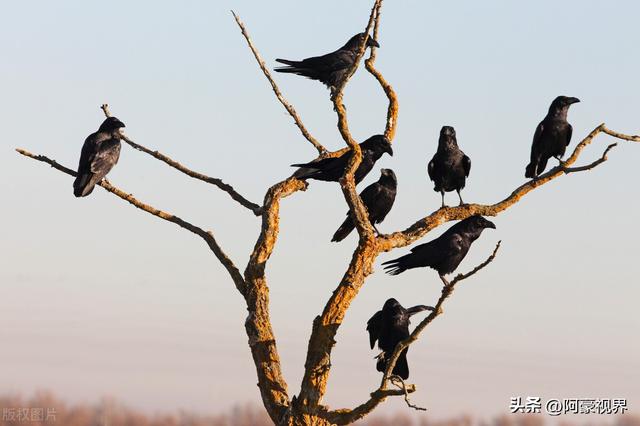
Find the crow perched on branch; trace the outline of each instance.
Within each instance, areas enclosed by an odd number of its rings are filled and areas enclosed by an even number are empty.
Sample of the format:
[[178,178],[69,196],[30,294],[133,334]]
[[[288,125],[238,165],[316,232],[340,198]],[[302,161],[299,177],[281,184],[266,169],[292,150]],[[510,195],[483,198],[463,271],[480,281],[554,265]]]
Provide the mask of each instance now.
[[471,245],[481,234],[485,228],[496,228],[494,224],[480,215],[474,215],[455,224],[437,238],[429,242],[417,246],[411,249],[411,253],[390,261],[384,262],[386,273],[393,275],[397,275],[409,269],[420,267],[430,267],[436,270],[441,277],[455,270],[467,254]]
[[458,194],[461,206],[463,202],[459,191],[464,188],[466,179],[469,175],[471,165],[471,161],[458,146],[454,128],[449,126],[443,126],[440,133],[437,151],[429,163],[427,168],[430,179],[434,182],[434,191],[441,193],[442,199],[442,207],[445,207],[444,198],[445,192],[449,192],[455,190]]
[[[373,349],[376,341],[378,341],[378,347],[384,352],[379,355],[376,367],[377,371],[384,372],[387,366],[387,358],[392,355],[398,343],[404,340],[410,336],[409,329],[410,317],[419,312],[427,310],[432,310],[435,308],[428,306],[420,305],[405,309],[397,300],[390,298],[385,303],[382,309],[374,314],[367,322],[367,330],[369,334],[371,350]],[[392,372],[405,380],[409,378],[409,369],[407,359],[408,347],[401,352]]]
[[[282,67],[275,68],[275,71],[285,73],[294,73],[311,79],[320,81],[332,90],[337,87],[344,78],[351,67],[355,63],[359,48],[363,41],[366,33],[359,33],[351,38],[343,47],[331,53],[320,56],[307,58],[301,61],[295,61],[283,59],[276,59],[277,62],[287,65]],[[366,47],[374,46],[379,47],[378,42],[372,38],[367,36]]]
[[87,137],[82,148],[78,169],[77,176],[73,184],[75,197],[83,197],[89,195],[93,190],[95,185],[102,180],[118,161],[121,149],[120,134],[120,129],[126,126],[116,117],[107,117],[96,132]]
[[[397,180],[394,172],[390,169],[381,169],[381,175],[378,181],[368,186],[360,193],[360,197],[368,212],[370,222],[378,234],[379,232],[374,225],[382,222],[391,209],[395,201],[397,186]],[[335,233],[331,241],[337,242],[341,241],[351,233],[355,226],[354,222],[349,212],[347,212],[347,217]]]
[[533,138],[530,163],[526,166],[525,177],[534,179],[544,171],[548,160],[553,156],[560,162],[572,137],[572,127],[567,120],[567,114],[570,105],[580,102],[579,98],[563,96],[558,96],[551,104],[547,114],[537,127]]
[[[299,179],[313,179],[325,181],[332,181],[336,182],[343,176],[351,155],[351,150],[344,152],[340,157],[325,158],[307,163],[293,164],[294,167],[301,167],[293,175]],[[390,141],[383,135],[375,135],[360,144],[362,155],[362,160],[354,174],[356,185],[370,172],[376,162],[385,152],[392,156],[393,152]]]

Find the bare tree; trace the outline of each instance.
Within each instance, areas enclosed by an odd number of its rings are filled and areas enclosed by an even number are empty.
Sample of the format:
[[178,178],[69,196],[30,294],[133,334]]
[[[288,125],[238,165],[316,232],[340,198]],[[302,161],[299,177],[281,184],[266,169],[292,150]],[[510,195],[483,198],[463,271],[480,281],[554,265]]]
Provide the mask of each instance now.
[[[517,203],[528,193],[561,176],[593,169],[607,160],[607,153],[618,144],[608,145],[599,159],[582,166],[574,166],[584,148],[602,133],[624,141],[640,142],[640,136],[631,136],[612,131],[602,123],[580,141],[567,159],[535,179],[522,184],[502,200],[490,205],[466,204],[454,207],[443,207],[425,216],[403,230],[383,235],[376,235],[368,219],[368,213],[356,191],[353,175],[361,160],[361,150],[349,131],[347,112],[343,103],[343,91],[365,53],[365,42],[360,47],[358,59],[340,85],[332,93],[331,100],[338,119],[337,127],[347,147],[331,153],[308,132],[293,106],[284,98],[238,16],[234,13],[234,17],[255,58],[278,99],[292,117],[304,137],[318,152],[319,158],[334,157],[350,150],[354,153],[339,184],[351,214],[354,218],[359,239],[348,267],[322,312],[313,322],[306,358],[304,375],[299,393],[293,397],[282,373],[275,335],[271,325],[266,265],[278,239],[281,200],[307,188],[307,183],[293,176],[274,184],[267,190],[261,205],[251,202],[221,180],[192,170],[163,154],[140,145],[123,135],[126,143],[191,177],[211,184],[226,192],[241,206],[250,210],[262,220],[262,227],[243,273],[225,253],[212,232],[172,214],[149,205],[104,180],[98,184],[109,192],[150,214],[172,223],[202,238],[227,271],[236,288],[245,300],[249,312],[245,324],[263,403],[272,421],[280,425],[308,425],[349,424],[367,415],[388,397],[403,396],[410,407],[420,409],[409,402],[408,395],[416,391],[416,385],[405,383],[391,373],[401,351],[417,340],[421,332],[443,312],[443,305],[458,283],[476,273],[489,264],[497,254],[500,242],[487,260],[468,273],[459,275],[449,282],[444,280],[441,296],[435,305],[435,310],[418,325],[409,338],[396,347],[378,388],[372,391],[366,401],[354,408],[333,409],[322,404],[331,370],[331,356],[336,334],[350,305],[364,284],[378,255],[410,244],[446,222],[464,219],[473,215],[495,216]],[[375,67],[376,49],[372,47],[370,55],[365,61],[366,70],[375,78],[388,98],[388,108],[384,134],[392,141],[396,131],[398,112],[398,99],[392,87]],[[375,0],[365,30],[377,40],[381,16],[382,0]],[[20,154],[45,163],[71,176],[77,175],[74,171],[43,155],[36,155],[22,149],[16,149]],[[105,115],[110,115],[107,105],[102,105]]]

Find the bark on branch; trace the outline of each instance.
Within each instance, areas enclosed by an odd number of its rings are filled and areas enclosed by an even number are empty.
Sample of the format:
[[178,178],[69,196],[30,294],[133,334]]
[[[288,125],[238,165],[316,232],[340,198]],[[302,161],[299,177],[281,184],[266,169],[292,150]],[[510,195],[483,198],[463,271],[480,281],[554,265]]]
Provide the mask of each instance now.
[[245,322],[245,327],[258,377],[258,383],[264,405],[273,422],[278,422],[286,414],[290,404],[286,381],[282,373],[275,335],[271,325],[269,307],[269,290],[265,272],[267,262],[275,246],[279,230],[279,218],[280,200],[298,191],[307,189],[306,182],[294,178],[290,178],[271,187],[265,195],[261,231],[244,273],[246,285],[245,289],[242,293],[247,304],[247,309],[249,313]]
[[[123,133],[121,133],[121,138],[129,145],[133,148],[149,155],[163,162],[177,170],[191,177],[213,185],[226,192],[230,195],[232,199],[251,211],[258,217],[261,213],[261,206],[258,205],[248,200],[237,192],[231,185],[224,183],[221,179],[208,176],[190,169],[158,151],[153,151],[141,145],[136,143]],[[107,103],[100,106],[107,118],[111,116]]]
[[417,389],[415,385],[411,384],[408,384],[405,389],[378,389],[370,394],[370,399],[358,406],[352,409],[338,409],[325,412],[322,417],[329,421],[331,424],[344,425],[350,424],[364,417],[371,412],[388,397],[393,396],[406,396],[407,394],[414,393]]

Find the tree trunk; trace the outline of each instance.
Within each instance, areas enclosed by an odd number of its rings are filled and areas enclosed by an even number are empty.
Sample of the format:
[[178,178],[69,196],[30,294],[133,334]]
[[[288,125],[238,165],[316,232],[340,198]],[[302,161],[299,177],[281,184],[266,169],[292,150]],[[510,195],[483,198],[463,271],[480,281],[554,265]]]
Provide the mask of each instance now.
[[332,423],[323,418],[317,416],[313,414],[297,412],[297,410],[294,410],[280,422],[279,426],[331,426]]

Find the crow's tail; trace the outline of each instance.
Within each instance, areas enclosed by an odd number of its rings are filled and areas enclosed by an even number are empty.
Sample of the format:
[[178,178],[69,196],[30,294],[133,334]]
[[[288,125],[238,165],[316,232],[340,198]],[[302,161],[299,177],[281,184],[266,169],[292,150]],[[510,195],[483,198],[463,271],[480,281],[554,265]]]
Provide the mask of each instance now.
[[537,164],[533,162],[531,162],[526,166],[525,173],[525,177],[528,178],[533,178],[536,176],[536,172]]
[[412,253],[408,254],[400,257],[383,263],[381,264],[384,266],[385,272],[391,275],[397,275],[411,268],[408,264],[408,260]]
[[273,68],[276,72],[291,73],[298,73],[302,71],[301,64],[299,61],[294,61],[283,59],[277,58],[276,62],[287,65],[287,66]]
[[408,379],[409,375],[409,370],[407,358],[407,354],[408,348],[403,350],[399,356],[395,366],[394,365],[393,374],[400,376],[404,380]]
[[340,242],[345,238],[353,231],[354,227],[354,223],[351,217],[347,217],[335,233],[332,238],[331,242]]
[[75,197],[84,197],[90,194],[93,190],[95,186],[96,182],[92,173],[88,173],[86,174],[79,174],[76,178],[73,184],[74,192]]
[[[409,375],[409,369],[407,360],[407,356],[408,348],[401,352],[397,360],[392,373],[399,376],[404,380],[408,379]],[[376,370],[382,372],[386,371],[387,363],[387,355],[386,353],[378,359],[376,366]]]
[[274,60],[279,63],[291,66],[299,66],[300,64],[300,62],[299,61],[295,61],[278,58]]

